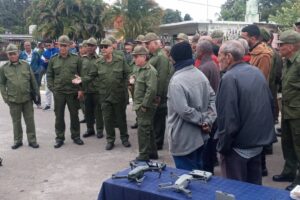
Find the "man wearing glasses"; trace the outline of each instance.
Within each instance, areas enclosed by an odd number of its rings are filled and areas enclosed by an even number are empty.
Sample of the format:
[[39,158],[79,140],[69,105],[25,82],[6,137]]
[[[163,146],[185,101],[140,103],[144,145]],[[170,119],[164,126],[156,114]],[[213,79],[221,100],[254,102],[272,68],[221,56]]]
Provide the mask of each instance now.
[[107,136],[106,137],[107,141],[106,150],[111,150],[114,148],[115,136],[115,126],[116,124],[120,131],[121,140],[124,147],[130,147],[131,145],[128,139],[129,137],[127,127],[126,116],[126,112],[124,108],[124,104],[127,100],[127,92],[128,77],[130,73],[130,69],[125,60],[124,57],[113,54],[113,49],[111,40],[105,39],[101,41],[100,47],[101,53],[103,57],[97,60],[94,66],[90,71],[87,76],[83,77],[76,76],[73,80],[73,84],[77,84],[89,82],[96,78],[96,83],[100,97],[102,111],[103,113],[104,123]]
[[8,104],[13,124],[14,140],[14,145],[10,148],[16,149],[23,145],[22,138],[23,140],[23,133],[21,121],[21,116],[23,115],[26,126],[27,137],[29,146],[33,148],[38,148],[39,146],[36,141],[36,133],[34,119],[34,114],[32,101],[30,91],[35,91],[35,94],[39,94],[39,89],[30,65],[24,61],[19,60],[19,55],[17,46],[13,44],[9,44],[6,50],[9,60],[4,66],[0,68],[0,86],[1,94],[6,104]]
[[70,41],[69,37],[65,35],[61,35],[58,40],[59,46],[59,54],[53,56],[49,62],[47,73],[47,82],[49,89],[53,92],[55,105],[54,109],[56,118],[55,121],[56,143],[53,148],[60,148],[64,144],[65,136],[65,125],[64,116],[65,106],[67,105],[70,113],[71,127],[70,125],[71,137],[75,144],[80,145],[84,144],[80,137],[80,127],[78,115],[79,103],[79,99],[82,98],[83,94],[79,87],[72,84],[72,80],[75,75],[80,75],[81,69],[81,58],[74,54],[69,53]]

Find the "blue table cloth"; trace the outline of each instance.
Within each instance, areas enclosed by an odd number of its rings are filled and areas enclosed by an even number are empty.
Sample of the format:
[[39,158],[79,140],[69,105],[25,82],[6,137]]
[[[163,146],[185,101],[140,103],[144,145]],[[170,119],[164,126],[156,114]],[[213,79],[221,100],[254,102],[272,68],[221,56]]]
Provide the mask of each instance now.
[[[172,190],[159,190],[158,184],[170,182],[175,182],[176,179],[170,175],[171,172],[177,175],[181,175],[189,172],[168,167],[163,171],[161,176],[159,179],[159,174],[154,172],[146,172],[144,182],[140,185],[138,185],[134,182],[130,182],[126,179],[109,179],[103,182],[100,192],[98,196],[98,200],[185,200],[189,199],[200,200],[215,200],[215,192],[218,190],[227,193],[235,195],[236,200],[290,200],[289,191],[251,184],[247,183],[214,176],[206,183],[199,181],[192,181],[189,186],[188,189],[192,191],[192,198],[188,198],[185,194],[176,192]],[[119,175],[126,175],[130,169],[127,169],[117,173]]]

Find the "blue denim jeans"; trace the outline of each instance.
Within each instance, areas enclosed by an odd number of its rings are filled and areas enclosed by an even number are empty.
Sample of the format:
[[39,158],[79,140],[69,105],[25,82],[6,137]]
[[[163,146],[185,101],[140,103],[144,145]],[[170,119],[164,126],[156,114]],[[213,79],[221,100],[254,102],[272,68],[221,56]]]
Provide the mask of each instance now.
[[191,153],[187,155],[181,156],[173,156],[173,158],[176,168],[181,169],[188,170],[190,171],[195,169],[202,170],[203,168],[202,158],[202,154],[204,147],[204,145],[203,145]]

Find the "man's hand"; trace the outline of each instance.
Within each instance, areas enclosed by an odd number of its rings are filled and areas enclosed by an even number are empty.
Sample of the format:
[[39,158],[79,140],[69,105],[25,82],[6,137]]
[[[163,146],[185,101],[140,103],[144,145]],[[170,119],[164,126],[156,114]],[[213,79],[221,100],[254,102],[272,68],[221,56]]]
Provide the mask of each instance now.
[[84,99],[84,92],[82,91],[78,91],[78,97],[77,95],[78,100],[83,101]]
[[73,84],[77,85],[81,83],[82,83],[81,77],[75,74],[75,77],[72,81]]
[[210,133],[211,132],[211,128],[209,124],[206,122],[205,122],[201,124],[201,128],[204,133]]
[[147,108],[142,106],[141,109],[142,112],[147,112]]

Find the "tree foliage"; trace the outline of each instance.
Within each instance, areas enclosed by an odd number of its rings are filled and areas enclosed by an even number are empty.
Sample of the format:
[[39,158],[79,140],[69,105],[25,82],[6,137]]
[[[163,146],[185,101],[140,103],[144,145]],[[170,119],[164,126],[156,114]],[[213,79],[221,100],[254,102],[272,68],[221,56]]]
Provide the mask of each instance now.
[[125,38],[136,38],[140,34],[144,34],[151,31],[157,31],[161,22],[162,10],[157,3],[153,0],[119,0],[113,4],[111,8],[108,11],[105,16],[105,20],[107,27],[108,25],[112,26],[113,22],[115,21],[117,17],[121,19],[123,24],[122,27],[119,27],[119,36],[123,36]]
[[246,0],[227,0],[221,7],[220,17],[219,20],[230,21],[243,21],[245,20],[246,6]]
[[24,33],[22,34],[28,33],[28,28],[26,25],[26,21],[24,15],[25,10],[30,6],[31,2],[31,0],[0,0],[0,26],[4,28],[6,31],[16,33]]
[[260,21],[264,21],[268,22],[269,20],[270,15],[275,15],[277,10],[279,10],[280,9],[282,4],[286,2],[286,0],[259,0],[258,3],[259,3],[259,7]]
[[278,10],[275,15],[271,15],[270,17],[270,21],[274,21],[275,22],[283,27],[283,29],[291,29],[294,25],[295,21],[299,18],[300,5],[300,1],[298,0],[289,0],[285,2],[281,8],[281,9]]
[[184,18],[182,19],[185,21],[191,21],[192,19],[192,18],[189,14],[185,14]]
[[183,20],[181,16],[181,12],[177,10],[167,9],[164,12],[163,18],[162,19],[162,23],[165,24],[171,23],[182,22]]
[[105,7],[105,5],[102,0],[37,0],[33,0],[31,7],[27,11],[28,18],[27,20],[27,24],[37,24],[37,29],[35,34],[40,36],[44,38],[57,38],[61,35],[66,34],[72,39],[76,40],[81,39],[85,39],[91,36],[98,38],[104,37],[104,32],[103,28],[102,19]]

